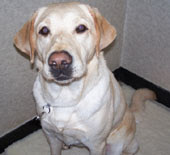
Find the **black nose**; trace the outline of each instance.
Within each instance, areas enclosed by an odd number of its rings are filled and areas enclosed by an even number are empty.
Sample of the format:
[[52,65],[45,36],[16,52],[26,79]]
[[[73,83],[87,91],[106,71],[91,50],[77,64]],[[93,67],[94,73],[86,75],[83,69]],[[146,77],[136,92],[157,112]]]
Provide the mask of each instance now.
[[54,52],[49,56],[48,63],[50,67],[50,70],[52,74],[56,79],[57,80],[66,80],[70,78],[71,78],[72,70],[71,66],[72,64],[72,56],[66,51],[56,51]]

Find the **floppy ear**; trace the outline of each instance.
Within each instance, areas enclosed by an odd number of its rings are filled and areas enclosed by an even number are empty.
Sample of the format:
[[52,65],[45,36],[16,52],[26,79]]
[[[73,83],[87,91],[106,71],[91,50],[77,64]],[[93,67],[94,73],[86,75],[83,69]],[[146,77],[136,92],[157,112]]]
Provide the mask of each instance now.
[[98,9],[94,8],[90,11],[95,23],[95,25],[97,38],[96,43],[96,48],[97,52],[98,52],[105,48],[110,44],[113,42],[116,37],[116,29],[99,13]]
[[21,51],[25,53],[30,56],[30,61],[33,65],[34,61],[34,56],[36,48],[36,44],[35,42],[36,36],[34,32],[34,24],[36,16],[36,12],[32,17],[31,20],[30,20],[26,23],[24,25],[19,32],[17,32],[14,38],[14,45]]

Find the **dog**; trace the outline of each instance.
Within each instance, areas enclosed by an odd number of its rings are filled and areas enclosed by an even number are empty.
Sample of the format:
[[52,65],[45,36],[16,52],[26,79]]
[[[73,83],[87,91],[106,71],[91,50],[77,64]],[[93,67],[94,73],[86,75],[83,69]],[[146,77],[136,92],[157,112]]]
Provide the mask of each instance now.
[[46,6],[39,9],[35,12],[31,18],[14,37],[14,44],[19,50],[30,56],[30,62],[35,64],[38,71],[38,75],[34,83],[33,92],[36,102],[37,113],[40,116],[42,128],[47,138],[50,145],[52,155],[61,155],[61,150],[67,146],[68,147],[75,145],[80,146],[84,146],[88,148],[91,155],[119,155],[126,154],[131,155],[136,153],[138,149],[138,145],[135,136],[135,129],[136,125],[135,118],[133,114],[138,112],[146,99],[155,99],[155,93],[146,89],[139,90],[134,94],[132,106],[128,107],[125,101],[123,93],[113,74],[109,71],[104,58],[102,50],[111,44],[116,37],[116,29],[99,13],[98,9],[92,7],[86,4],[75,2],[71,3],[58,3]]

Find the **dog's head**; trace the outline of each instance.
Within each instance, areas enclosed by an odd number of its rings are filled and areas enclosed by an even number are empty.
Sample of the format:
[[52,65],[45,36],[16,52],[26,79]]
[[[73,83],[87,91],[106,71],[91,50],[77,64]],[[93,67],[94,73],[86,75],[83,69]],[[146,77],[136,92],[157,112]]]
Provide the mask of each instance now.
[[60,84],[65,84],[83,76],[86,72],[87,68],[87,65],[92,59],[95,54],[99,55],[101,50],[106,47],[114,40],[116,36],[116,32],[114,27],[110,25],[108,21],[102,16],[100,14],[96,8],[92,8],[88,5],[77,3],[58,3],[41,8],[36,12],[34,14],[30,20],[24,25],[14,38],[14,42],[15,46],[23,52],[30,56],[31,63],[34,63],[34,57],[36,53],[36,62],[37,67],[43,76],[47,80],[52,80]]

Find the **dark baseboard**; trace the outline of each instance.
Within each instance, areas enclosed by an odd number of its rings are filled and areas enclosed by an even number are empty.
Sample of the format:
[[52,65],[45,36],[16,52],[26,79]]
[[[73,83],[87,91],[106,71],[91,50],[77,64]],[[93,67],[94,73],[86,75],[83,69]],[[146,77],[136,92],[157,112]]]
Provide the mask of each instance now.
[[170,108],[170,92],[150,82],[127,70],[127,69],[121,67],[119,68],[113,72],[115,76],[118,81],[121,81],[128,85],[129,85],[135,89],[143,88],[147,88],[152,90],[156,93],[157,97],[157,101],[166,106]]
[[[161,88],[150,82],[129,71],[124,68],[121,67],[119,68],[113,72],[117,80],[120,81],[124,82],[126,84],[131,86],[136,89],[143,88],[148,88],[152,90],[156,93],[157,97],[157,101],[168,107],[170,107],[170,92],[166,90]],[[17,141],[38,130],[41,129],[40,121],[35,118],[34,119],[28,122],[16,129],[0,138],[0,153],[4,152],[4,151],[8,146]]]
[[11,132],[7,134],[2,137],[0,137],[0,153],[4,152],[7,147],[13,143],[21,139],[34,132],[35,131],[39,130],[41,128],[40,123],[40,121],[35,118],[34,119],[24,124]]

